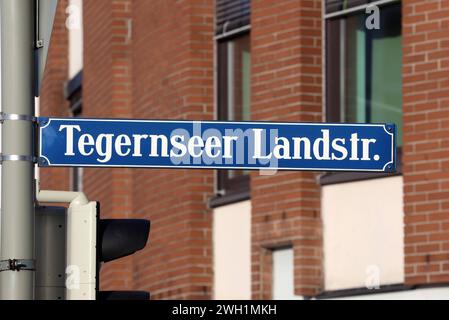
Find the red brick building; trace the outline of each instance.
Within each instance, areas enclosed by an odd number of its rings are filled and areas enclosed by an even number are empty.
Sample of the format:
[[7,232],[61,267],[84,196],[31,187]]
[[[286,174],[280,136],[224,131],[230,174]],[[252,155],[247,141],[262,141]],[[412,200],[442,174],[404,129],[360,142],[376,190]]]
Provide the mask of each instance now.
[[152,1],[144,0],[60,0],[40,104],[40,115],[146,119],[249,120],[308,122],[395,122],[398,127],[399,168],[396,175],[341,173],[284,172],[273,174],[207,170],[105,169],[40,169],[41,183],[45,189],[83,190],[90,199],[101,201],[103,217],[144,217],[153,221],[149,245],[138,254],[104,266],[101,275],[101,289],[139,289],[151,291],[153,299],[275,299],[348,297],[355,295],[372,298],[449,297],[449,222],[449,128],[449,18],[449,0],[325,0],[215,0]]

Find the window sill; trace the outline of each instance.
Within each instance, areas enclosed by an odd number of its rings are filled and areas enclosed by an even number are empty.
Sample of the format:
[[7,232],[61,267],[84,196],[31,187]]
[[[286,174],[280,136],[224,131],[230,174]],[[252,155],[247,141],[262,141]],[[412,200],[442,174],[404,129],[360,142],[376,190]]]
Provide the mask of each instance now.
[[246,191],[235,193],[225,195],[221,196],[218,195],[214,197],[209,200],[209,207],[212,208],[216,208],[227,205],[233,204],[238,202],[245,201],[250,199],[250,194],[249,190],[247,191]]
[[341,183],[354,182],[373,179],[393,177],[396,176],[401,176],[402,172],[398,170],[396,173],[387,173],[365,172],[330,172],[323,175],[319,178],[319,184],[322,186],[331,185]]
[[369,295],[373,296],[377,294],[396,293],[403,292],[426,289],[445,288],[449,287],[448,283],[442,282],[444,283],[428,284],[415,284],[417,285],[397,284],[381,285],[380,288],[376,289],[360,288],[326,291],[316,296],[307,297],[308,300],[312,299],[321,300],[343,298],[353,298],[359,296],[365,296],[365,300]]
[[318,183],[322,186],[330,185],[334,184],[352,182],[374,179],[391,177],[398,176],[402,176],[402,149],[400,146],[397,150],[397,169],[395,173],[388,172],[382,173],[384,172],[331,172],[325,173],[318,178]]

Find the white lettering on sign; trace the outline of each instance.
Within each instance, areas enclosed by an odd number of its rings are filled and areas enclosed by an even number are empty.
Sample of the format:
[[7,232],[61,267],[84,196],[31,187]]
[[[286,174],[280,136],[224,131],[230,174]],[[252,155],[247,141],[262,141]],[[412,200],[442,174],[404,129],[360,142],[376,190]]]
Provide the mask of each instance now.
[[276,130],[272,140],[266,138],[271,136],[263,129],[253,128],[240,135],[209,135],[205,137],[197,135],[189,136],[175,133],[171,136],[151,134],[134,134],[130,135],[122,134],[103,133],[96,136],[82,132],[80,125],[59,125],[59,132],[65,132],[66,149],[64,155],[69,156],[81,155],[86,157],[95,156],[97,161],[102,164],[106,164],[114,157],[143,157],[182,158],[186,157],[197,158],[205,157],[209,159],[219,160],[236,158],[236,153],[241,152],[245,145],[241,140],[248,140],[247,146],[251,146],[252,150],[247,150],[251,161],[284,160],[305,160],[338,161],[348,160],[355,161],[379,161],[381,156],[371,154],[372,146],[376,144],[377,139],[360,139],[357,133],[352,133],[349,139],[338,137],[332,137],[329,129],[320,130],[320,135],[314,139],[306,137],[296,137],[288,138],[278,136]]
[[65,155],[68,156],[73,156],[75,155],[73,151],[73,139],[74,141],[73,134],[73,130],[76,129],[77,131],[81,131],[81,129],[79,125],[61,125],[59,129],[60,132],[64,130],[65,129],[67,130],[66,137],[66,150]]

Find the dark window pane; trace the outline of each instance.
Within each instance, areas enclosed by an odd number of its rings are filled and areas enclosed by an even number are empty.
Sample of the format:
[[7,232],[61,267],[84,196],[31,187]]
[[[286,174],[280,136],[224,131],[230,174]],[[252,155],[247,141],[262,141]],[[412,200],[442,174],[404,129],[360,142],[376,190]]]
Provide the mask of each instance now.
[[327,41],[326,48],[327,46],[326,63],[327,74],[326,79],[326,114],[328,122],[340,122],[340,80],[341,74],[340,41],[340,20],[328,20],[326,23],[326,37]]
[[223,41],[218,44],[218,98],[219,108],[218,112],[219,120],[230,121],[246,121],[250,119],[250,98],[251,92],[250,83],[251,85],[250,73],[251,63],[249,34],[227,41]]
[[382,10],[381,21],[381,29],[372,31],[371,46],[372,55],[371,62],[371,98],[370,121],[375,123],[390,122],[394,123],[398,125],[398,145],[402,147],[402,60],[401,15],[400,6],[389,7]]
[[234,121],[245,121],[250,120],[250,69],[251,65],[249,35],[237,38],[233,41],[228,41],[228,116],[227,120]]
[[[247,34],[242,36],[219,42],[218,47],[218,114],[219,120],[226,121],[246,121],[250,120],[251,75],[250,74],[251,65],[250,44],[250,36]],[[236,170],[221,170],[219,173],[219,189],[231,192],[243,191],[248,190],[249,182],[248,175],[248,171]]]
[[328,121],[354,122],[361,123],[366,122],[377,123],[384,122],[395,123],[398,128],[398,146],[402,146],[402,71],[401,18],[401,5],[391,5],[381,8],[380,29],[368,30],[365,25],[366,16],[364,13],[346,16],[338,19],[329,19],[327,23],[327,116]]

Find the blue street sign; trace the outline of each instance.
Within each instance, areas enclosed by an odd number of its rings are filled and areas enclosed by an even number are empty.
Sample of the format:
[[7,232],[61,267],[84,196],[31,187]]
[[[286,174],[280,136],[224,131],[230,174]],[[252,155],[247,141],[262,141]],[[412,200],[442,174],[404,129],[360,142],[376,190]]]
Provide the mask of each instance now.
[[262,169],[293,170],[394,172],[396,168],[395,154],[396,128],[394,124],[351,124],[305,123],[231,122],[199,121],[164,121],[142,120],[60,118],[39,118],[39,166],[114,167],[188,168],[233,169]]

